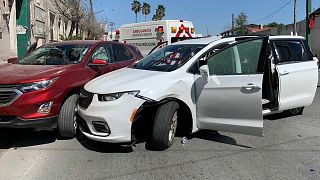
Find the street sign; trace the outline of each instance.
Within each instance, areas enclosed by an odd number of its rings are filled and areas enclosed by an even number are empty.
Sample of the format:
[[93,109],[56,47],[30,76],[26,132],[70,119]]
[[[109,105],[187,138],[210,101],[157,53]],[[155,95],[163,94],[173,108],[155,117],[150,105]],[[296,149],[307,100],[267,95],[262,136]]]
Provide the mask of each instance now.
[[17,30],[17,34],[20,35],[25,35],[27,32],[28,28],[24,26],[20,25],[17,25],[16,30]]

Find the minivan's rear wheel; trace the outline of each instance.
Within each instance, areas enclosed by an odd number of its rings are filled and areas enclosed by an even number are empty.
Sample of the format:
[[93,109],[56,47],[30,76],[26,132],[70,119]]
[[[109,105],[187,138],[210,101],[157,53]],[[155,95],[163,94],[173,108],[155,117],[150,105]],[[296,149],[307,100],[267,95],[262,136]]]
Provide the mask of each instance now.
[[77,102],[79,98],[80,97],[76,94],[74,94],[69,97],[66,100],[62,106],[58,119],[58,129],[61,136],[65,138],[72,138],[76,136],[77,129],[78,125],[77,118]]
[[285,112],[289,115],[301,115],[303,113],[304,107],[298,107],[300,108],[296,108],[288,110]]
[[177,129],[178,123],[178,110],[179,106],[177,102],[172,101],[162,105],[158,108],[154,121],[150,143],[151,144],[153,148],[155,148],[159,150],[164,150],[170,147],[173,143],[174,137]]

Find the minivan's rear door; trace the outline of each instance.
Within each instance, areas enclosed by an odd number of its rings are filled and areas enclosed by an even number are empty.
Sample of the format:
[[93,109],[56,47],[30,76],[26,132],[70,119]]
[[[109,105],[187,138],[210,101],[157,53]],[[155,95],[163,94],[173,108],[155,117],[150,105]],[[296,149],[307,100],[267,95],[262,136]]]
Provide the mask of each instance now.
[[263,132],[262,99],[262,87],[264,63],[266,58],[266,48],[268,41],[268,37],[263,37],[240,41],[232,45],[208,58],[207,61],[209,72],[207,82],[204,86],[197,102],[197,124],[199,129],[208,129],[225,131],[251,135],[262,136]]
[[311,104],[314,98],[316,92],[318,80],[318,69],[317,62],[313,59],[313,55],[306,49],[309,48],[306,44],[304,44],[302,40],[296,39],[298,40],[274,40],[272,43],[275,49],[276,55],[276,67],[278,75],[279,81],[279,109],[280,111],[294,108],[307,106]]

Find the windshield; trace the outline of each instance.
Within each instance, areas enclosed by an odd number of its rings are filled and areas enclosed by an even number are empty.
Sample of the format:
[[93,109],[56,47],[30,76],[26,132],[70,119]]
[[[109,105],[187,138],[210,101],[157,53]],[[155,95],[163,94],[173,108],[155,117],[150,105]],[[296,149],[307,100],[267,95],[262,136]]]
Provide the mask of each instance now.
[[19,64],[34,65],[56,65],[75,64],[81,62],[84,57],[90,48],[90,45],[58,45],[54,46],[48,46],[42,47],[37,49],[29,55],[19,60]]
[[204,47],[204,45],[171,45],[163,48],[153,53],[146,57],[138,63],[132,66],[131,67],[131,68],[156,71],[170,72],[175,70],[181,67],[182,66]]

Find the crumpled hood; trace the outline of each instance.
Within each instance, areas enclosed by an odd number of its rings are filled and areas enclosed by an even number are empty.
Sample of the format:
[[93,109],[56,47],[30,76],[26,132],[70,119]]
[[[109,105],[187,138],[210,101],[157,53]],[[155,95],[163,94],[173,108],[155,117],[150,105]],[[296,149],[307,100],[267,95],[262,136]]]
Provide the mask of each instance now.
[[32,82],[43,79],[52,78],[58,76],[68,68],[68,66],[66,65],[55,66],[49,65],[30,65],[10,64],[3,64],[5,65],[0,65],[0,84],[22,84],[28,82]]
[[154,84],[160,81],[163,81],[168,74],[169,73],[163,72],[143,70],[129,68],[125,68],[101,76],[89,82],[85,85],[85,89],[90,92],[98,94],[107,94],[128,91],[132,91],[137,90],[142,91],[146,91]]

